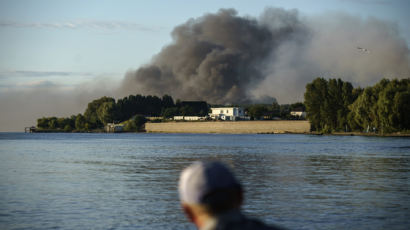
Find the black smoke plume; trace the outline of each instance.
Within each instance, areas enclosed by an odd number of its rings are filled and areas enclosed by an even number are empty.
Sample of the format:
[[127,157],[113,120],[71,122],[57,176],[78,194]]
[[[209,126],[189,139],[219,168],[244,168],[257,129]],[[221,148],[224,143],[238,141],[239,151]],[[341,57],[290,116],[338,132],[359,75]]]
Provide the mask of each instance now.
[[221,10],[215,14],[209,14],[197,19],[192,19],[172,31],[173,43],[167,46],[154,58],[152,63],[133,72],[128,72],[123,86],[130,91],[156,95],[169,94],[174,97],[189,100],[204,100],[214,103],[235,103],[249,101],[250,97],[249,91],[264,79],[261,70],[264,62],[282,41],[289,37],[294,31],[293,25],[284,25],[273,29],[260,23],[256,19],[239,17],[234,10]]
[[[304,86],[316,77],[341,78],[363,87],[376,82],[382,78],[404,78],[410,75],[409,49],[405,41],[398,32],[396,24],[372,18],[364,19],[342,13],[329,13],[312,17],[300,16],[296,10],[288,10],[268,8],[258,19],[238,16],[235,10],[221,10],[215,14],[209,14],[190,20],[174,29],[172,33],[173,42],[165,47],[159,54],[154,57],[151,63],[136,70],[127,72],[120,91],[123,95],[139,93],[157,95],[169,94],[175,98],[186,100],[205,100],[212,103],[241,103],[276,98],[282,103],[303,101]],[[363,47],[369,52],[362,52],[356,47]]]

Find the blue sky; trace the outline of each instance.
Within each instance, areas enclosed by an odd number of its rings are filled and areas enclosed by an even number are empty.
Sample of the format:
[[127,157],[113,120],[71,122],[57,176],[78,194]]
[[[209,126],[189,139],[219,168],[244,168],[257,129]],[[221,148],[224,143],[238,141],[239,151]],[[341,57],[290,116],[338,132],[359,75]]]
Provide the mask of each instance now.
[[2,0],[0,4],[0,90],[19,87],[31,87],[43,84],[52,84],[75,85],[93,78],[103,76],[115,79],[121,78],[127,70],[136,68],[149,62],[153,55],[159,52],[163,46],[171,42],[170,33],[175,26],[184,22],[188,19],[198,17],[209,12],[213,13],[222,8],[233,8],[237,10],[239,15],[247,15],[256,17],[267,7],[279,7],[287,9],[297,9],[303,15],[318,14],[329,11],[341,11],[363,17],[376,17],[398,23],[401,33],[410,44],[410,17],[407,12],[410,8],[410,1],[402,0],[324,0],[310,1],[304,0],[248,1],[242,0],[220,1],[215,0],[207,1],[97,1],[29,0],[25,1],[17,0],[8,1]]
[[[342,12],[365,19],[374,17],[396,24],[401,35],[410,45],[410,1],[406,0],[262,0],[255,1],[245,0],[223,0],[189,1],[180,0],[166,1],[152,0],[148,1],[130,0],[118,0],[114,1],[100,0],[0,0],[0,108],[0,131],[22,131],[24,126],[35,125],[37,118],[45,116],[67,116],[84,112],[87,104],[90,100],[106,95],[111,97],[109,89],[114,88],[121,82],[126,72],[149,63],[153,56],[161,51],[163,47],[172,42],[171,33],[174,27],[183,23],[192,18],[198,18],[207,13],[215,13],[222,8],[233,8],[242,16],[258,17],[268,7],[275,7],[287,9],[297,9],[301,17],[308,17],[328,13]],[[303,99],[303,92],[299,92],[298,100]]]

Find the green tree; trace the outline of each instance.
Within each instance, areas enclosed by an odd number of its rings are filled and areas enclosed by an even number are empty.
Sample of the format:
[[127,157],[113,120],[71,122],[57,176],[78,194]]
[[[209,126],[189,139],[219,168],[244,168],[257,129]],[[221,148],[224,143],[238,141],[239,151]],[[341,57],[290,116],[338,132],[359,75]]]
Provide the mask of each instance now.
[[352,115],[350,116],[354,121],[357,125],[359,127],[363,130],[372,125],[372,117],[374,116],[371,112],[371,107],[372,109],[374,103],[373,98],[374,98],[373,93],[373,91],[370,86],[363,91],[363,92],[352,105],[349,106]]
[[248,114],[251,118],[252,119],[257,119],[257,120],[262,118],[267,112],[268,111],[265,105],[257,104],[255,105],[251,105],[248,109]]
[[354,89],[351,83],[347,82],[343,82],[342,84],[341,95],[342,99],[341,103],[342,103],[338,111],[337,118],[337,129],[341,130],[350,131],[352,128],[349,123],[348,117],[349,113],[350,112],[349,107],[354,101],[354,100],[358,97],[353,94],[353,89]]
[[128,120],[123,123],[124,125],[123,129],[125,133],[126,132],[135,132],[137,131],[137,127],[135,123],[131,118],[130,120]]
[[163,109],[172,107],[176,106],[175,105],[172,97],[168,95],[164,95],[162,98],[161,106]]
[[97,114],[99,121],[103,123],[105,125],[108,123],[113,122],[116,117],[115,114],[116,113],[115,102],[111,101],[109,101],[101,104],[97,110]]
[[66,132],[70,132],[74,129],[68,124],[66,124],[63,130]]
[[140,115],[136,115],[131,119],[125,122],[124,123],[124,131],[129,132],[138,132],[143,131],[143,125],[145,124],[146,120],[144,116]]
[[179,110],[179,114],[183,116],[191,116],[195,113],[193,108],[187,105],[180,107]]
[[48,129],[49,127],[49,119],[44,117],[42,118],[37,119],[37,127],[43,129]]
[[372,87],[367,87],[354,102],[350,107],[351,111],[349,117],[353,119],[356,126],[363,130],[375,128],[381,133],[387,133],[409,129],[408,120],[409,109],[410,79],[405,79],[399,80],[395,79],[393,80],[383,79]]
[[140,115],[137,115],[133,117],[133,119],[138,129],[138,131],[142,131],[143,126],[146,122],[147,121],[144,116]]
[[355,126],[356,122],[351,122],[348,118],[354,117],[349,114],[350,110],[349,107],[355,100],[357,96],[350,82],[344,82],[340,79],[332,79],[326,80],[322,78],[317,78],[311,83],[307,84],[305,95],[305,102],[307,117],[311,123],[313,130],[328,132],[347,130],[351,130],[351,126]]
[[166,118],[171,118],[177,115],[178,115],[179,111],[177,107],[168,107],[170,108],[165,108],[162,113],[162,116]]
[[272,119],[274,117],[280,117],[281,115],[281,108],[279,104],[276,101],[272,103],[271,109],[270,113],[271,111],[271,115]]
[[405,107],[410,103],[405,99],[408,99],[407,94],[410,93],[410,83],[409,79],[399,80],[395,79],[390,81],[385,84],[383,84],[380,90],[378,99],[377,104],[377,110],[378,124],[382,133],[387,132],[387,133],[391,132],[398,131],[404,128],[407,119],[403,119],[403,112],[408,111],[408,107]]
[[306,91],[304,95],[305,99],[305,103],[307,112],[307,117],[311,124],[312,130],[316,130],[319,131],[323,129],[326,122],[327,121],[323,119],[327,113],[325,109],[329,107],[327,100],[328,95],[327,94],[327,81],[323,78],[316,78],[313,82],[306,85]]
[[291,106],[288,104],[284,104],[280,105],[280,115],[281,119],[291,119],[291,115],[290,114],[291,110]]
[[397,122],[396,120],[398,130],[410,130],[410,121],[409,117],[410,111],[410,90],[405,90],[407,91],[400,92],[395,95],[394,100],[393,112],[396,114]]
[[50,129],[56,129],[58,127],[57,118],[55,117],[51,117],[49,118],[48,127]]
[[305,105],[303,104],[305,103],[299,102],[295,102],[297,103],[290,104],[290,108],[293,112],[293,110],[300,111],[305,111],[306,109]]
[[66,128],[65,127],[68,123],[66,118],[57,118],[57,123],[56,128],[62,129]]
[[[103,125],[103,121],[106,117],[107,113],[105,113],[110,106],[111,105],[104,105],[104,103],[109,102],[113,102],[111,103],[115,104],[115,100],[113,98],[109,97],[102,97],[102,98],[95,100],[94,100],[88,104],[87,108],[84,114],[84,116],[88,124],[88,128],[90,129],[97,128],[101,128]],[[105,107],[104,106],[107,108],[103,109],[105,108],[100,109],[100,107]],[[99,115],[99,112],[103,114]],[[103,118],[103,120],[102,120],[99,118]]]
[[83,115],[82,114],[78,114],[76,117],[75,122],[75,129],[79,131],[81,131],[85,129],[85,125],[86,121]]

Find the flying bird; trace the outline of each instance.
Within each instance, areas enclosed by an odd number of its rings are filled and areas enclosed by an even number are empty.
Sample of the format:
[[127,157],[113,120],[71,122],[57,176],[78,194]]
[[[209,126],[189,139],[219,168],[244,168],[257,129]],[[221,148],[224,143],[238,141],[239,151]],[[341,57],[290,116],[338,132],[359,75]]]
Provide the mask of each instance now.
[[357,47],[358,50],[363,53],[370,53],[370,51],[368,49],[360,47]]

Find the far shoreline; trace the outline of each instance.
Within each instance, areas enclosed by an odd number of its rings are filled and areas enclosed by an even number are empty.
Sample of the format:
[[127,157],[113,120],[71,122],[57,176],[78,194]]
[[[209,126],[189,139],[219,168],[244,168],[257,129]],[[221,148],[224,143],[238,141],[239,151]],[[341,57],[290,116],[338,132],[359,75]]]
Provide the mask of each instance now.
[[[84,133],[85,134],[224,134],[245,135],[249,134],[266,135],[302,135],[325,136],[351,136],[374,137],[410,137],[410,133],[392,133],[384,134],[372,133],[350,132],[336,132],[332,133],[310,132],[306,132],[302,133],[298,132],[283,132],[277,133],[271,132],[249,133],[226,133],[210,132],[206,133],[188,132],[145,132],[147,131],[141,132],[116,132],[92,131],[80,132],[76,131],[72,132],[68,132],[60,130],[46,130],[48,131],[40,130],[42,131],[31,132],[34,133],[44,133],[55,134],[59,133],[74,134]],[[2,131],[1,133],[26,133],[21,131]]]
[[247,121],[225,122],[206,121],[196,122],[148,122],[142,127],[141,131],[133,131],[107,132],[102,128],[90,130],[75,130],[53,129],[39,129],[31,126],[30,133],[118,133],[165,133],[174,134],[178,133],[185,134],[271,134],[295,134],[325,136],[359,136],[382,137],[410,137],[410,133],[405,132],[385,133],[384,134],[371,132],[334,132],[328,133],[313,131],[310,130],[310,125],[309,121],[303,120],[279,120],[273,121],[266,120],[262,121]]

